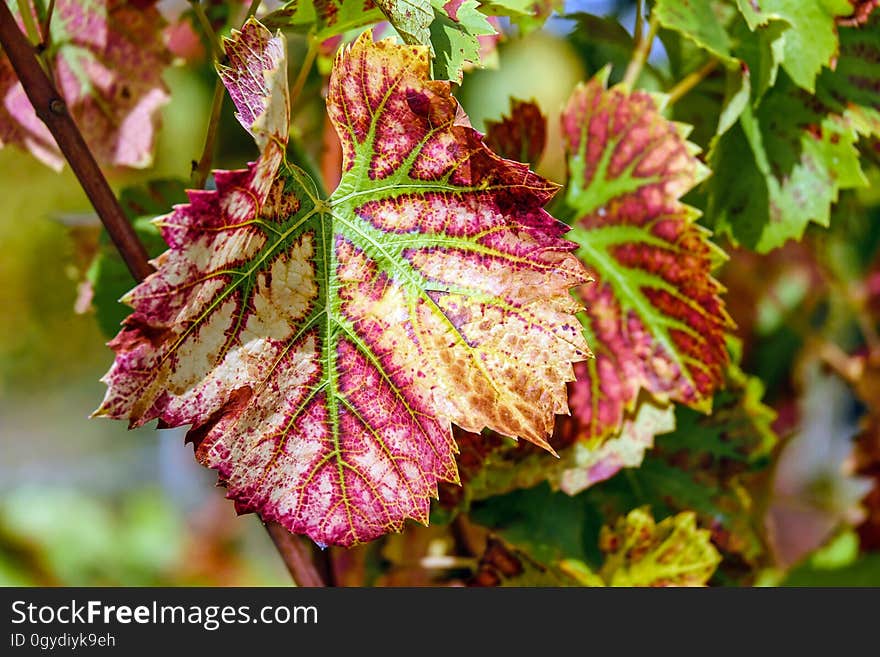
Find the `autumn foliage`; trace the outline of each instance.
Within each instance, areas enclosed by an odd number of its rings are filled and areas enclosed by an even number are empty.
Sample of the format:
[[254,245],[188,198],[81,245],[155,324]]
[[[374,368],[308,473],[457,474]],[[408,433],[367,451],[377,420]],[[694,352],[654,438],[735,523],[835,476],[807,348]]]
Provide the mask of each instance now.
[[[44,4],[18,1],[16,17],[95,157],[106,170],[151,165],[159,109],[170,99],[161,72],[171,65],[208,69],[256,148],[253,161],[211,171],[212,140],[190,181],[157,181],[121,193],[122,207],[152,254],[155,272],[139,282],[128,280],[108,243],[97,250],[85,279],[114,356],[97,416],[187,429],[197,460],[216,472],[234,506],[323,546],[341,583],[632,586],[778,583],[838,538],[862,537],[850,561],[870,563],[877,548],[877,371],[880,366],[877,199],[880,128],[880,16],[875,2],[788,0],[630,3],[647,20],[629,33],[616,18],[575,14],[567,41],[585,71],[561,108],[512,97],[508,111],[476,130],[456,96],[482,65],[504,72],[506,45],[534,34],[561,3],[295,0],[273,10],[234,2],[205,2],[160,13],[154,2],[58,0],[50,16]],[[6,57],[0,59],[0,139],[59,169],[65,162]],[[819,407],[833,388],[840,397],[824,415]],[[300,115],[310,117],[311,134],[296,126]]]

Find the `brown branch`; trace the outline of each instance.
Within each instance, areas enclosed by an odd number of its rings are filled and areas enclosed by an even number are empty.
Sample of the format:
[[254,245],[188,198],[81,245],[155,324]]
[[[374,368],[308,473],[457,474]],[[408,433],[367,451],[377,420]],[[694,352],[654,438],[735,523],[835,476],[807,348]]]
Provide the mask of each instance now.
[[[148,260],[147,252],[121,208],[115,196],[67,109],[66,104],[38,62],[35,48],[22,33],[6,2],[0,2],[0,41],[37,115],[46,125],[75,174],[123,259],[136,280],[141,281],[154,271]],[[266,528],[292,576],[300,586],[323,586],[324,582],[316,569],[308,548],[302,540],[275,523],[268,523]]]
[[267,522],[263,524],[282,558],[290,574],[298,586],[305,587],[325,587],[324,579],[317,570],[312,552],[300,537],[290,533],[281,525],[275,522]]
[[75,174],[132,274],[138,282],[153,272],[146,251],[123,212],[112,191],[69,113],[62,98],[38,62],[34,48],[20,30],[7,4],[3,1],[0,5],[0,41],[38,117],[45,123]]

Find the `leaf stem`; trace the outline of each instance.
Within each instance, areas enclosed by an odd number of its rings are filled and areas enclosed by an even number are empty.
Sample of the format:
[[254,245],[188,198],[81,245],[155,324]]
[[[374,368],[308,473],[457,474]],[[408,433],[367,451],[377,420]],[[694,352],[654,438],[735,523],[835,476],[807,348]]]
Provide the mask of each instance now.
[[317,570],[311,551],[301,538],[288,532],[283,526],[275,522],[264,522],[265,528],[282,558],[290,574],[299,587],[322,587],[326,586],[324,579]]
[[40,36],[34,18],[29,0],[18,0],[18,7],[27,36],[28,41],[33,45],[40,43]]
[[55,0],[49,0],[49,4],[42,22],[41,29],[41,40],[38,49],[39,56],[50,79],[54,82],[56,79],[52,60],[51,45],[52,41],[51,36],[51,21],[54,13],[55,5]]
[[250,17],[254,16],[256,12],[261,4],[261,0],[252,0],[252,1],[248,9],[244,20],[247,21]]
[[22,33],[6,2],[0,4],[0,41],[37,115],[46,125],[79,181],[130,271],[136,280],[140,281],[153,272],[146,251],[123,212],[115,196],[67,109],[66,105],[38,61],[34,47]]
[[51,35],[50,28],[56,2],[55,0],[49,0],[49,4],[46,11],[46,15],[43,21],[41,31],[42,38],[41,39],[41,45],[45,50],[51,44]]
[[667,93],[668,97],[667,106],[671,106],[688,93],[702,81],[718,67],[719,63],[718,59],[712,58],[706,62],[703,66],[687,75],[682,79],[671,89]]
[[319,45],[313,34],[309,34],[308,39],[308,48],[304,59],[290,94],[291,107],[296,103],[305,85],[309,73],[318,53]]
[[633,89],[636,84],[650,53],[654,40],[659,29],[659,21],[653,12],[649,21],[649,27],[647,35],[636,43],[636,46],[623,78],[623,84]]
[[194,186],[198,189],[203,189],[209,175],[213,159],[213,154],[226,90],[219,75],[216,80],[212,100],[211,109],[202,154],[194,169],[192,178]]
[[214,59],[218,63],[222,62],[225,57],[225,52],[222,47],[216,33],[199,0],[189,0],[191,6],[195,14],[210,45]]
[[634,28],[634,42],[637,44],[641,42],[643,36],[644,18],[644,0],[638,0],[636,8],[636,16]]

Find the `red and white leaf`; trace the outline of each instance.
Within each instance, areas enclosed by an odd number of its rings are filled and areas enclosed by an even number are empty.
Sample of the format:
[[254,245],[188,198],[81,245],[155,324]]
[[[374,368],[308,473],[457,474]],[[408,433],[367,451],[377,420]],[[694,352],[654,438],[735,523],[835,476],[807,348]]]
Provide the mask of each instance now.
[[[157,271],[127,297],[134,311],[113,343],[117,361],[106,377],[109,389],[98,415],[129,419],[136,426],[153,419],[174,426],[189,424],[200,462],[216,469],[240,511],[254,511],[322,544],[353,545],[402,528],[405,518],[427,522],[430,498],[437,495],[437,481],[457,481],[450,422],[476,432],[485,427],[546,446],[556,414],[567,412],[565,383],[573,379],[572,363],[589,355],[568,289],[588,280],[562,225],[542,209],[557,187],[520,165],[489,152],[450,94],[450,83],[430,81],[428,48],[373,41],[367,33],[338,55],[329,84],[328,111],[343,146],[343,170],[339,186],[328,199],[318,198],[313,182],[300,170],[280,160],[274,178],[265,183],[276,158],[271,138],[257,163],[244,171],[216,172],[217,191],[190,192],[190,201],[159,221],[170,249],[156,261]],[[253,20],[232,40],[260,45],[224,80],[254,80],[233,95],[240,116],[258,141],[274,120],[272,36]]]

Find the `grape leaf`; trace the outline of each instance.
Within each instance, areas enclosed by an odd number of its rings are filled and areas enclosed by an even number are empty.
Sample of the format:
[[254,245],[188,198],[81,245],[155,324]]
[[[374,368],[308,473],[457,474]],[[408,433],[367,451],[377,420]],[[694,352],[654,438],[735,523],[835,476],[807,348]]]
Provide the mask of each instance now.
[[315,40],[322,41],[349,31],[382,21],[385,17],[380,8],[371,0],[293,0],[262,18],[262,24],[271,29],[283,28],[304,31],[313,31]]
[[405,43],[413,44],[430,45],[430,25],[434,18],[434,10],[430,0],[373,0],[399,34]]
[[547,136],[547,119],[535,101],[523,101],[511,98],[510,116],[503,116],[500,121],[487,120],[484,140],[488,147],[503,157],[525,163],[538,164],[546,146]]
[[588,504],[584,496],[571,497],[551,490],[546,484],[529,489],[523,489],[475,503],[470,512],[469,519],[478,525],[491,528],[492,532],[507,542],[526,552],[539,563],[550,564],[569,558],[583,559],[592,563],[601,558],[596,541],[602,521]]
[[[159,110],[170,97],[160,75],[170,60],[161,37],[165,22],[153,6],[136,8],[121,0],[98,0],[85,4],[76,0],[57,0],[51,23],[51,44],[48,52],[56,85],[79,129],[99,163],[143,169],[152,163],[153,147],[159,119]],[[14,144],[28,150],[43,163],[57,170],[62,168],[64,160],[49,130],[37,116],[5,54],[0,55],[0,145]],[[11,5],[21,26],[22,21],[16,1]]]
[[431,43],[434,53],[433,74],[436,79],[461,82],[463,70],[467,63],[479,64],[481,47],[478,37],[496,34],[495,30],[485,15],[479,12],[477,0],[464,0],[460,3],[454,2],[447,3],[445,10],[435,9],[435,17],[430,27]]
[[492,433],[484,436],[458,431],[455,438],[462,451],[458,457],[462,488],[444,484],[441,488],[441,505],[448,509],[466,509],[471,502],[548,482],[553,490],[561,490],[569,495],[574,495],[599,482],[609,479],[623,468],[634,468],[641,464],[647,450],[654,446],[654,436],[675,430],[675,414],[672,406],[659,407],[651,403],[641,403],[633,416],[625,418],[619,431],[613,437],[588,441],[581,440],[581,428],[576,418],[558,417],[556,430],[550,443],[558,458],[530,444],[514,443]]
[[772,20],[784,20],[792,26],[785,33],[783,67],[795,83],[810,92],[814,91],[815,80],[822,68],[831,66],[838,50],[837,19],[852,14],[853,6],[849,0],[762,0],[758,2],[751,0],[737,0],[738,6],[752,30],[759,29]]
[[599,575],[611,586],[702,586],[706,584],[722,559],[710,539],[710,531],[697,527],[695,513],[683,512],[656,523],[647,508],[640,508],[617,520],[613,528],[605,526],[600,534],[600,548],[608,554]]
[[254,511],[322,544],[352,545],[401,528],[407,517],[426,522],[438,480],[457,480],[450,421],[472,432],[487,428],[545,445],[556,414],[567,412],[565,382],[573,379],[572,363],[589,355],[568,289],[589,279],[563,235],[568,228],[541,209],[557,188],[520,164],[500,158],[487,149],[452,97],[449,83],[429,80],[429,49],[372,40],[368,32],[337,55],[327,94],[328,113],[342,143],[343,173],[330,199],[320,199],[306,174],[284,161],[288,114],[283,40],[252,19],[227,47],[231,67],[222,74],[242,120],[262,147],[261,157],[246,170],[216,172],[217,191],[189,191],[190,202],[158,221],[170,249],[156,260],[157,271],[126,297],[135,310],[112,343],[117,360],[105,378],[109,389],[97,415],[128,419],[134,427],[156,418],[168,425],[193,424],[189,434],[200,462],[217,470],[240,511]]
[[875,14],[868,24],[858,28],[840,28],[840,50],[835,70],[824,69],[817,83],[817,96],[830,110],[843,115],[849,120],[860,134],[880,136],[880,15]]
[[339,35],[351,29],[365,26],[387,19],[407,45],[430,45],[433,58],[433,72],[436,79],[461,82],[463,68],[469,63],[477,65],[480,61],[480,43],[478,37],[497,34],[484,14],[479,11],[477,0],[460,0],[445,3],[441,0],[322,0],[318,2],[294,0],[267,16],[264,21],[268,27],[289,27],[314,30],[315,38],[323,40]]
[[751,32],[743,19],[734,21],[731,30],[735,45],[735,55],[746,65],[749,76],[753,103],[757,103],[776,82],[779,68],[784,57],[785,33],[789,26],[785,21],[773,20],[755,32]]
[[659,22],[661,26],[678,32],[692,40],[698,45],[726,63],[738,65],[732,54],[733,41],[725,29],[730,17],[731,9],[727,4],[718,1],[684,2],[677,0],[656,0],[652,14]]
[[704,586],[722,559],[710,539],[710,531],[697,527],[695,514],[686,511],[656,523],[647,507],[642,507],[618,518],[613,526],[603,526],[599,535],[599,547],[605,556],[603,565],[596,571],[578,558],[545,553],[543,559],[534,556],[529,538],[523,543],[512,542],[490,534],[470,586],[601,586],[633,587]]
[[[789,25],[783,21],[774,20],[755,32],[751,31],[742,16],[726,2],[719,0],[697,3],[683,3],[670,0],[659,0],[654,11],[661,25],[682,35],[695,43],[723,64],[726,69],[726,80],[723,103],[718,115],[718,123],[712,145],[717,142],[717,136],[723,134],[733,126],[749,101],[759,99],[775,81],[777,69],[784,56],[784,31]],[[754,75],[756,88],[751,88]]]
[[695,222],[698,212],[677,200],[707,174],[705,168],[695,156],[697,148],[685,140],[687,128],[664,119],[657,99],[641,90],[630,93],[619,86],[606,91],[607,70],[576,90],[563,113],[563,132],[568,146],[570,177],[566,200],[576,218],[569,237],[578,244],[578,255],[599,282],[578,291],[587,309],[579,316],[597,358],[576,365],[578,380],[571,388],[570,404],[581,426],[581,440],[590,441],[610,437],[618,431],[626,415],[634,410],[640,389],[650,393],[658,402],[677,401],[705,411],[711,407],[711,396],[722,380],[728,358],[724,338],[732,324],[719,297],[721,288],[710,273],[720,254]]
[[709,216],[713,217],[716,229],[731,236],[734,240],[763,254],[781,246],[789,239],[800,239],[810,220],[828,227],[831,204],[837,201],[840,190],[864,186],[868,183],[861,170],[856,144],[856,130],[839,116],[825,113],[822,105],[804,92],[783,81],[766,95],[757,110],[746,107],[738,125],[723,136],[712,153],[711,165],[717,176],[709,183]]

